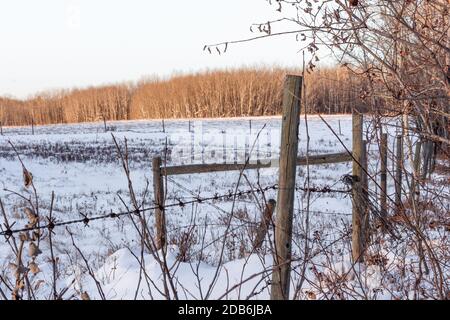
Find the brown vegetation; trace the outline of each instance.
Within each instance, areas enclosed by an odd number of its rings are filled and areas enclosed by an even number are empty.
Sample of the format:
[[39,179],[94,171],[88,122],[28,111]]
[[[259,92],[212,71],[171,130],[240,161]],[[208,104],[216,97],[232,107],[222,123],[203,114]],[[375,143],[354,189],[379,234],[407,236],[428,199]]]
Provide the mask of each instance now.
[[[255,116],[278,115],[281,111],[281,93],[283,79],[287,73],[299,73],[296,70],[257,68],[238,69],[240,70],[212,71],[190,75],[175,76],[167,80],[148,80],[132,85],[114,85],[44,93],[24,101],[0,97],[0,120],[4,126],[36,124],[87,122],[102,120],[129,120],[134,119],[220,117]],[[363,103],[360,97],[363,89],[357,77],[344,68],[326,68],[306,75],[307,103],[311,113],[350,113],[353,107]]]

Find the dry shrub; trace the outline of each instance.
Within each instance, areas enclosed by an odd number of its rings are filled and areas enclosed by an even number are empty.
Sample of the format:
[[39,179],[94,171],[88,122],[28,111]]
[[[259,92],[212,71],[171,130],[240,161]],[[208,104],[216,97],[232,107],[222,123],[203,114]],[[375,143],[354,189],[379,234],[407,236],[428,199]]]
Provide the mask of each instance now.
[[170,240],[169,239],[170,244],[178,246],[179,251],[177,256],[177,260],[183,262],[187,262],[191,261],[192,257],[192,247],[196,244],[197,238],[197,231],[189,229],[191,230],[180,231],[182,232],[176,232],[172,234]]

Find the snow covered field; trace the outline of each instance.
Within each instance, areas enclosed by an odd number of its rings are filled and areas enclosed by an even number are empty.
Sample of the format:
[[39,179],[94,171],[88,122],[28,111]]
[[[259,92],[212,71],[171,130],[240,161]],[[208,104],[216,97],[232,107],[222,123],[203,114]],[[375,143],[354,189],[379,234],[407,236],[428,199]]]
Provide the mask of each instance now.
[[[8,141],[14,145],[31,174],[39,197],[40,216],[48,215],[54,191],[53,218],[62,221],[128,210],[131,205],[128,182],[111,135],[115,136],[123,151],[127,140],[132,184],[138,200],[145,207],[152,207],[152,156],[161,155],[167,159],[166,165],[243,161],[246,153],[251,151],[251,159],[269,159],[278,157],[281,118],[236,119],[188,120],[165,121],[164,130],[161,121],[108,122],[108,132],[104,132],[103,123],[44,126],[36,127],[32,136],[29,127],[5,128],[0,140],[0,196],[10,223],[15,222],[14,228],[23,227],[27,222],[25,198],[32,197],[32,189],[24,187],[22,167]],[[270,242],[266,240],[258,253],[251,250],[255,227],[261,219],[261,208],[268,199],[276,199],[276,190],[268,190],[264,195],[254,194],[239,197],[235,204],[232,200],[217,200],[166,209],[169,247],[167,262],[173,286],[168,292],[182,299],[269,298],[272,261]],[[352,299],[381,299],[414,298],[417,293],[413,288],[417,256],[407,242],[381,237],[376,244],[383,257],[382,262],[364,266],[352,266],[349,256],[349,233],[351,221],[351,200],[346,193],[311,194],[310,203],[310,226],[305,228],[306,193],[297,191],[294,230],[292,296],[303,299],[347,298]],[[88,225],[78,224],[55,228],[52,238],[54,254],[57,258],[57,291],[68,288],[63,298],[80,298],[81,292],[87,292],[92,299],[152,299],[164,298],[164,278],[160,264],[151,252],[142,252],[138,233],[129,217],[91,221]],[[223,194],[236,189],[244,191],[260,186],[264,188],[277,184],[278,168],[245,171],[238,187],[239,172],[231,172],[174,176],[168,179],[166,204]],[[35,260],[42,272],[29,276],[35,290],[29,294],[41,299],[49,297],[52,291],[52,275],[48,231],[44,231],[40,246],[42,253]],[[346,151],[338,139],[318,117],[309,117],[310,155]],[[311,187],[347,190],[340,177],[351,172],[351,163],[310,166]],[[7,242],[0,241],[0,274],[13,285],[15,256]],[[351,116],[330,116],[325,119],[339,134],[339,121],[341,128],[340,140],[351,150]],[[369,146],[369,171],[375,173],[379,164],[377,144]],[[299,155],[306,154],[306,125],[301,119]],[[434,246],[447,245],[445,230],[437,228]],[[304,187],[307,167],[297,167],[297,186]],[[153,211],[145,212],[149,225],[153,225]],[[308,264],[304,265],[305,238],[309,254]],[[405,251],[402,256],[391,250],[392,246]],[[428,283],[423,297],[434,292]],[[94,270],[98,285],[89,274],[89,269]],[[443,267],[445,275],[449,275],[448,260]],[[82,254],[73,246],[69,230]],[[367,126],[367,138],[372,134],[372,128]],[[298,286],[303,272],[306,280]],[[223,264],[218,265],[223,248]],[[229,230],[227,222],[231,212],[232,216]],[[390,183],[389,194],[394,191]],[[89,261],[88,268],[83,256]],[[0,287],[7,291],[3,283]]]

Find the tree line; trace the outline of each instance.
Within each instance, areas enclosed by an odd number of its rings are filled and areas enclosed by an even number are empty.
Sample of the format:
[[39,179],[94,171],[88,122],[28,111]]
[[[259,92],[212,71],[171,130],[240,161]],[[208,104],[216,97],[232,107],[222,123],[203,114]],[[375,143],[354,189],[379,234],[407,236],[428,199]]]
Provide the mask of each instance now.
[[[198,118],[221,117],[258,116],[278,115],[281,111],[282,89],[285,75],[289,73],[299,73],[299,70],[276,68],[246,68],[220,71],[208,71],[195,74],[174,76],[168,79],[148,79],[132,84],[122,84],[47,92],[38,94],[26,100],[0,97],[0,122],[5,126],[40,124],[49,124],[120,120],[174,118]],[[325,68],[306,74],[306,105],[309,113],[350,113],[354,107],[363,107],[365,103],[363,95],[365,84],[355,74],[343,67]]]

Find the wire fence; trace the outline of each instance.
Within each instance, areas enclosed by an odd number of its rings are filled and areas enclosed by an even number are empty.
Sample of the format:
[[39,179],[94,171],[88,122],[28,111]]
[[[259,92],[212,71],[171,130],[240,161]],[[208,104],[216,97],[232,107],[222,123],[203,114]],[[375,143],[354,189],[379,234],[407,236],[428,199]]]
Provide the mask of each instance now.
[[[133,210],[117,212],[112,211],[108,213],[94,216],[88,216],[80,213],[82,218],[63,221],[59,221],[55,218],[46,217],[47,221],[45,224],[13,229],[14,223],[10,225],[5,223],[0,228],[0,236],[4,236],[8,238],[18,233],[48,229],[47,230],[51,231],[56,228],[76,224],[82,224],[87,225],[92,222],[101,220],[116,219],[121,217],[140,214],[158,209],[163,210],[176,207],[181,208],[193,204],[202,204],[210,201],[227,200],[232,200],[246,195],[255,194],[262,194],[270,190],[276,191],[280,189],[277,183],[269,186],[252,188],[242,191],[229,191],[223,194],[216,194],[206,197],[195,196],[190,200],[178,199],[173,203],[161,205],[157,203],[153,206],[145,208]],[[314,187],[308,188],[296,186],[294,191],[301,192],[308,192],[322,194],[340,193],[349,194],[352,190],[344,190],[334,189],[330,186]],[[351,213],[345,213],[341,212],[337,213],[309,210],[307,211],[311,213],[324,214],[332,214],[351,215]],[[298,209],[300,211],[306,211]]]

